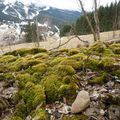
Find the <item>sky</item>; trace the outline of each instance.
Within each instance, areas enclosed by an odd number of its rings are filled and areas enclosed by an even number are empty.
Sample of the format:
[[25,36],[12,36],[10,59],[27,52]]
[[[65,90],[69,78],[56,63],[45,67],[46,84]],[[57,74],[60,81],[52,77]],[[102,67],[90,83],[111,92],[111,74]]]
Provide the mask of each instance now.
[[[80,10],[80,6],[79,5],[78,0],[18,0],[18,1],[22,1],[25,5],[29,5],[31,2],[39,4],[46,5],[62,9],[76,10]],[[87,10],[88,11],[93,9],[93,0],[82,0],[84,5],[86,11]],[[112,2],[117,1],[115,0],[97,0],[99,4],[99,5],[103,5],[104,6],[108,4],[108,5]],[[11,2],[15,1],[17,0],[5,0],[7,4],[8,1]],[[118,1],[120,0],[116,0]]]

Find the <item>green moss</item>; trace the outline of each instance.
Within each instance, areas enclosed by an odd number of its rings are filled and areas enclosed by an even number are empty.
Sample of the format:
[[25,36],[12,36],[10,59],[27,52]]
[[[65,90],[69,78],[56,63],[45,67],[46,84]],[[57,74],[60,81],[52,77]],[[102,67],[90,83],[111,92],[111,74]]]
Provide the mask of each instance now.
[[0,57],[0,63],[7,63],[15,61],[17,58],[15,56],[11,55],[7,55]]
[[69,58],[71,58],[75,60],[83,60],[87,58],[87,56],[83,53],[79,53],[74,55],[73,55]]
[[1,97],[0,99],[0,111],[1,111],[7,108],[8,105],[6,100],[2,99]]
[[74,72],[76,72],[72,66],[68,65],[60,65],[58,66],[57,67],[57,73],[62,76],[68,75],[72,75],[76,73]]
[[32,114],[32,118],[35,120],[48,120],[48,116],[46,112],[44,111],[46,110],[40,109],[37,110]]
[[88,117],[84,115],[75,115],[73,116],[66,116],[61,119],[63,120],[88,120]]
[[45,98],[46,100],[45,95],[45,93],[43,87],[40,85],[34,85],[34,84],[30,82],[29,81],[26,85],[23,97],[23,99],[26,104],[27,109],[27,113],[29,113],[33,110],[39,105],[41,104],[45,104]]
[[[16,105],[15,110],[13,114],[13,117],[16,117],[14,119],[16,120],[16,118],[20,118],[24,120],[26,117],[28,115],[26,106],[24,102],[23,101],[21,102]],[[12,119],[11,118],[11,120],[12,120]]]
[[46,53],[39,53],[35,55],[34,54],[34,58],[47,59],[49,58],[49,55]]
[[15,50],[11,52],[6,53],[6,55],[10,55],[19,56],[24,56],[28,54],[36,54],[42,52],[47,52],[47,50],[43,48],[37,48],[27,49],[21,48],[23,49]]
[[32,70],[35,74],[35,72],[39,72],[40,74],[44,74],[45,73],[47,69],[47,65],[43,63],[42,64],[38,64],[32,67]]
[[32,58],[27,57],[29,58],[22,58],[22,57],[16,60],[16,61],[11,63],[7,65],[10,70],[13,71],[19,71],[24,69],[24,70],[28,68],[28,67],[32,67],[32,66],[42,62],[41,60],[37,60]]
[[64,52],[68,53],[69,50],[67,48],[63,48],[58,51],[60,52]]
[[116,44],[113,44],[110,46],[114,53],[116,54],[120,54],[120,43]]
[[52,66],[53,66],[58,64],[62,61],[67,59],[64,57],[58,57],[54,59],[53,59],[50,64]]
[[75,48],[74,49],[70,49],[68,53],[70,56],[73,55],[77,54],[81,51],[79,49]]
[[77,95],[76,90],[78,89],[76,85],[74,84],[67,84],[69,85],[64,84],[66,85],[61,85],[59,89],[59,95],[61,99],[64,97],[66,98],[68,103],[73,103],[76,96]]
[[106,48],[106,46],[102,41],[98,41],[94,43],[90,48],[89,50],[88,48],[88,52],[89,54],[102,55],[103,54]]
[[87,68],[94,70],[100,69],[98,68],[99,62],[100,61],[94,58],[90,57],[88,59],[84,60],[84,67]]
[[103,57],[101,61],[100,60],[99,65],[102,69],[111,71],[119,69],[120,65],[119,67],[119,62],[117,62],[117,60],[115,58],[111,57]]
[[118,77],[120,80],[120,69],[114,71],[113,70],[111,74]]
[[63,77],[63,82],[64,84],[68,84],[71,83],[71,76],[67,75],[68,76]]
[[18,74],[16,77],[16,78],[19,82],[19,86],[20,88],[25,87],[26,83],[29,82],[36,82],[36,79],[28,73],[24,73],[22,74]]
[[82,61],[78,61],[73,59],[68,59],[64,60],[59,64],[63,65],[67,65],[71,66],[75,69],[80,69],[82,65]]
[[14,115],[10,117],[10,120],[24,120],[20,117],[18,116],[14,116]]
[[51,75],[46,76],[41,82],[44,87],[45,87],[46,99],[48,103],[51,103],[57,100],[58,100],[59,92],[58,90],[62,83],[60,81],[58,76],[53,74],[49,74]]
[[98,77],[96,77],[91,80],[89,80],[89,84],[101,84],[105,83],[107,75],[109,74],[105,73],[102,73],[102,75]]

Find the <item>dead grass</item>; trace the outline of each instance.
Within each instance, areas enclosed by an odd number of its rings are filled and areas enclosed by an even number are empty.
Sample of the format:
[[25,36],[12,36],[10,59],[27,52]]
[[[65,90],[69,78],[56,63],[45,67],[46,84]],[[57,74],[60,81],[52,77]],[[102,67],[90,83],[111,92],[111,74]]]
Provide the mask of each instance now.
[[[20,44],[9,46],[5,46],[0,48],[0,54],[7,53],[5,52],[16,50],[22,48],[31,48],[35,47],[35,43],[22,43],[24,44]],[[47,41],[41,42],[40,43],[40,47],[48,49],[48,50],[56,47],[59,45],[59,40],[56,40],[52,38],[47,38]],[[101,40],[104,41],[108,41],[113,40],[115,41],[120,39],[120,30],[118,30],[117,32],[116,30],[116,35],[114,39],[113,38],[113,32],[109,31],[111,32],[105,32],[101,33]],[[78,46],[79,44],[79,46],[83,46],[84,44],[85,43],[81,42],[76,38],[73,39],[68,43],[65,45],[61,47],[64,48],[74,48]],[[90,35],[84,35],[80,36],[81,39],[89,42],[90,46],[94,41],[93,42],[93,37],[90,33]],[[70,37],[65,37],[61,38],[61,44],[65,43],[68,39],[72,37],[73,36],[68,36]]]

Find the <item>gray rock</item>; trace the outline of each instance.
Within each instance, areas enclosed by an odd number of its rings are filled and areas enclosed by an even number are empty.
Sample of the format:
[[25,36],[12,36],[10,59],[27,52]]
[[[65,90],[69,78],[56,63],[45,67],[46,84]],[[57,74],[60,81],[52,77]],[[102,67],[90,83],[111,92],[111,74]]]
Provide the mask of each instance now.
[[74,113],[78,113],[82,111],[89,106],[90,102],[90,100],[89,93],[86,91],[83,90],[79,92],[73,104],[72,105],[71,112]]

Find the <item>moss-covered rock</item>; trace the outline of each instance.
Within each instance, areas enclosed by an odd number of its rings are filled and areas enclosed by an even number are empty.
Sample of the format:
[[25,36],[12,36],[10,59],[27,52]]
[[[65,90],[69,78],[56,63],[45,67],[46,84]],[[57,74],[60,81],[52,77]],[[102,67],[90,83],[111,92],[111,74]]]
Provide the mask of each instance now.
[[70,56],[73,55],[77,54],[81,51],[79,49],[75,48],[74,49],[70,49],[68,52],[68,53]]
[[113,44],[110,46],[114,53],[116,54],[120,54],[120,43],[116,44]]
[[89,84],[102,84],[106,82],[106,80],[108,73],[104,73],[106,72],[103,73],[98,77],[93,78],[92,80],[89,80]]
[[71,58],[75,60],[83,60],[87,58],[87,56],[83,53],[79,53],[74,55],[73,55],[69,58]]
[[18,58],[12,55],[5,55],[1,57],[0,58],[0,63],[7,63],[15,61],[15,60]]
[[63,65],[67,65],[71,66],[75,69],[80,69],[82,65],[82,61],[78,61],[73,59],[68,59],[64,60],[59,64]]
[[66,53],[68,53],[69,50],[67,48],[63,48],[59,50],[59,52]]
[[49,74],[51,75],[46,76],[41,82],[44,87],[45,87],[46,99],[48,103],[54,102],[54,101],[58,100],[59,92],[58,90],[62,83],[60,81],[58,76],[53,74]]
[[59,65],[57,68],[57,72],[60,76],[71,75],[75,74],[75,72],[76,72],[72,66],[68,65]]
[[56,57],[58,58],[54,58],[50,63],[51,66],[57,65],[58,64],[64,60],[66,60],[66,58],[64,57]]
[[100,60],[90,57],[88,58],[85,60],[84,59],[83,66],[84,68],[88,69],[97,70],[98,69],[99,61]]
[[46,97],[45,99],[45,93],[44,88],[40,85],[34,85],[33,83],[29,82],[28,82],[25,87],[25,89],[23,97],[24,102],[26,103],[27,113],[29,113],[33,110],[39,105],[41,104],[45,104]]
[[49,58],[49,55],[46,53],[40,53],[36,54],[33,56],[34,58],[47,59]]
[[66,85],[68,84],[64,84],[60,86],[59,91],[59,95],[61,99],[64,97],[66,98],[68,103],[73,103],[76,96],[77,95],[76,90],[78,90],[78,87],[74,84],[70,84]]
[[10,120],[24,120],[20,117],[18,116],[14,116],[14,115],[10,117]]
[[32,115],[32,118],[35,120],[48,120],[48,116],[45,110],[41,109],[39,109],[35,111],[34,112]]
[[118,61],[117,63],[117,60],[115,58],[111,57],[103,57],[99,63],[99,67],[100,67],[104,70],[112,71],[115,70],[119,69],[120,65]]
[[94,43],[88,50],[88,54],[101,55],[102,55],[107,47],[106,46],[102,41],[98,41]]
[[71,83],[72,80],[70,79],[72,79],[70,75],[66,75],[68,76],[63,77],[63,83],[65,84],[67,84]]
[[10,70],[13,71],[18,71],[27,69],[28,67],[32,67],[32,66],[42,62],[43,61],[31,58],[27,57],[29,58],[22,58],[22,57],[16,60],[16,61],[11,63],[7,65]]
[[31,69],[33,73],[38,72],[42,75],[43,74],[45,73],[47,69],[47,65],[43,63],[35,65],[31,68]]
[[47,52],[47,50],[43,48],[38,48],[26,49],[22,48],[24,49],[15,50],[11,52],[6,53],[5,55],[9,55],[20,56],[24,56],[28,54],[36,54],[42,52]]
[[19,73],[16,77],[16,79],[17,79],[19,83],[19,87],[21,88],[25,87],[26,83],[29,82],[36,82],[36,81],[35,77],[31,75],[28,73],[22,73],[24,74]]

